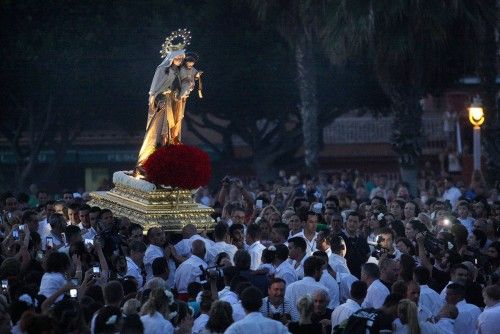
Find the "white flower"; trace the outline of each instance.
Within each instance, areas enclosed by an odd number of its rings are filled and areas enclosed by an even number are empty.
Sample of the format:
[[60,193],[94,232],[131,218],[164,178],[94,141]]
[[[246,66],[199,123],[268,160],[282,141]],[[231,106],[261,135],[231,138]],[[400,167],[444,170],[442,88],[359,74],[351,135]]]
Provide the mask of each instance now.
[[169,301],[168,302],[169,305],[172,305],[174,302],[174,297],[172,293],[167,289],[165,289],[164,292],[167,297]]

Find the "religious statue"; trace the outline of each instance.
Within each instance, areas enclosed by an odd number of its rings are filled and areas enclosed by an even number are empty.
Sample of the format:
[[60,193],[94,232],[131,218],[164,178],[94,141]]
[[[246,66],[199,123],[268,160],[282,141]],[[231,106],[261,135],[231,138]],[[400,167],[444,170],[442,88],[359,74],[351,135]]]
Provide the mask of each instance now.
[[142,166],[147,159],[157,148],[162,146],[181,143],[181,127],[187,98],[195,86],[195,80],[198,80],[199,95],[201,99],[201,72],[195,69],[194,65],[197,60],[196,55],[185,52],[185,48],[190,42],[191,37],[190,32],[185,29],[180,29],[173,32],[167,37],[160,53],[165,58],[156,70],[149,92],[148,114],[145,137],[139,153],[136,170],[137,174],[143,174]]

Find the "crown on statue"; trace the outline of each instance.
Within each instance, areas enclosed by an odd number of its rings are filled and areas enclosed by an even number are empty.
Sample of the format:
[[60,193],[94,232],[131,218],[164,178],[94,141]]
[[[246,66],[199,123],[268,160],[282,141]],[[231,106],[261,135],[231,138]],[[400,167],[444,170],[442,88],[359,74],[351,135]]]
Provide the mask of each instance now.
[[186,29],[179,29],[170,33],[170,35],[166,37],[165,41],[162,45],[162,49],[159,51],[163,59],[167,54],[172,51],[176,51],[183,50],[186,46],[190,44],[191,38],[191,32]]

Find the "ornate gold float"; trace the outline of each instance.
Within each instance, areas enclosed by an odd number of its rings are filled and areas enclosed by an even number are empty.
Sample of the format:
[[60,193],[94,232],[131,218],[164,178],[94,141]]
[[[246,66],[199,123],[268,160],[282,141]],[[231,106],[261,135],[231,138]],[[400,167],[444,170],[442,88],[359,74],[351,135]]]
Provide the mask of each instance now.
[[113,212],[115,216],[120,216],[129,218],[132,222],[140,224],[146,230],[152,227],[159,227],[166,231],[179,232],[186,224],[193,224],[200,230],[206,229],[210,230],[214,224],[214,220],[210,217],[214,209],[194,202],[191,190],[174,189],[169,187],[157,186],[144,180],[134,178],[126,172],[116,172],[113,176],[113,182],[116,187],[109,191],[100,191],[91,193],[91,199],[88,204],[92,206],[109,209]]

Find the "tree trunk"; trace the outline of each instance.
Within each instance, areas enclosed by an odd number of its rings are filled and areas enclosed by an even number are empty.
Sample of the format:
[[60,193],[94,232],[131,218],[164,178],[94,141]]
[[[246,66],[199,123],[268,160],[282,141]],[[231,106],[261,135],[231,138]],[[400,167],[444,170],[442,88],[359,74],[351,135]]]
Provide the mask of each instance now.
[[[488,161],[486,174],[488,183],[493,184],[500,173],[500,116],[498,107],[496,101],[496,95],[497,91],[496,80],[497,73],[496,66],[496,56],[497,50],[495,37],[496,21],[485,20],[482,39],[482,46],[479,71],[483,92],[483,104],[485,111],[485,121],[483,143]],[[495,0],[488,0],[490,9],[495,7]]]
[[408,184],[410,193],[415,197],[418,193],[418,165],[423,142],[422,129],[422,109],[420,103],[420,94],[411,92],[401,93],[394,89],[389,95],[394,113],[393,133],[391,137],[392,146],[398,157],[402,181]]
[[317,87],[316,83],[317,77],[314,55],[312,44],[304,35],[297,42],[295,46],[295,54],[297,69],[297,75],[300,100],[300,111],[302,122],[304,153],[305,164],[308,172],[312,175],[317,174],[319,149],[319,140],[320,130],[318,124],[318,104],[316,91]]

